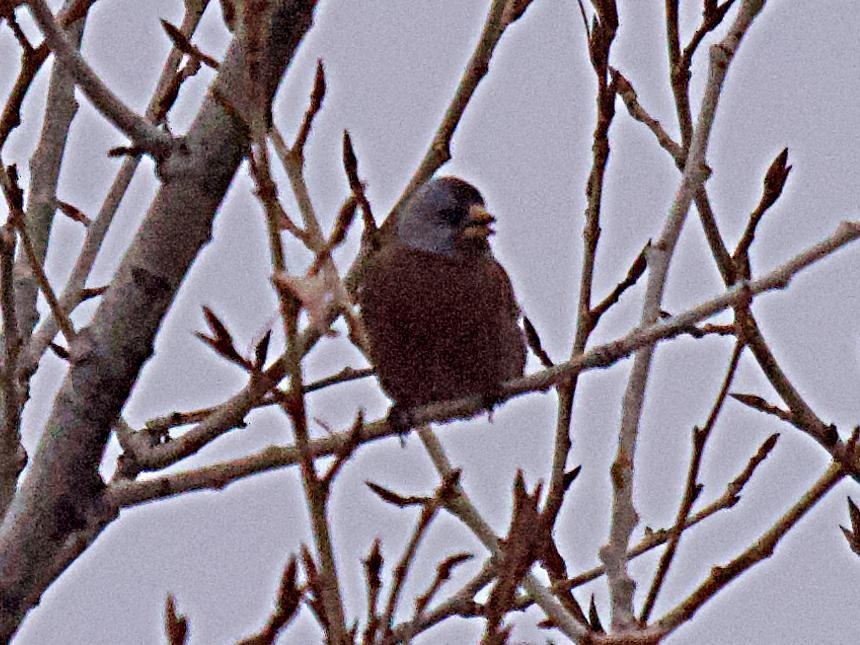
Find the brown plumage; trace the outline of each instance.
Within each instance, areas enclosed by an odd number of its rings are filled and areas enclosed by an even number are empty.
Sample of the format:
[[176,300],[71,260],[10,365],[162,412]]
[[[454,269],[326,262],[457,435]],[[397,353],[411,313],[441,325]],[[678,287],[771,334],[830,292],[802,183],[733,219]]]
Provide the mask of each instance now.
[[483,199],[474,187],[460,179],[446,177],[426,183],[407,204],[398,219],[396,235],[368,263],[358,298],[380,384],[400,408],[476,394],[492,397],[501,382],[522,375],[525,363],[525,346],[517,321],[519,313],[509,278],[499,263],[492,256],[487,241],[493,220],[483,207]]

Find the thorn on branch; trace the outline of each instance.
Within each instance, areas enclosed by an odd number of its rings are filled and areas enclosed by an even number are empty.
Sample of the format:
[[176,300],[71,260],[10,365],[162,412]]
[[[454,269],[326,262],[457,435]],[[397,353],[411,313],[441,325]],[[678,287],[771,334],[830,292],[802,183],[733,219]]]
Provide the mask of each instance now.
[[567,491],[579,475],[582,469],[581,464],[569,471],[565,472],[562,481],[562,487],[564,491]]
[[647,254],[651,245],[650,239],[644,246],[631,265],[624,279],[616,285],[612,292],[606,296],[606,298],[594,307],[591,312],[592,320],[592,325],[596,325],[600,318],[608,309],[619,301],[624,292],[635,285],[644,273],[647,267]]
[[363,562],[364,566],[367,591],[367,614],[362,643],[374,643],[377,639],[377,633],[381,623],[378,608],[378,599],[382,585],[381,576],[384,559],[381,553],[381,544],[380,539],[376,538],[367,557]]
[[593,595],[592,593],[589,608],[589,625],[592,631],[598,633],[605,633],[604,629],[597,610],[594,593]]
[[313,559],[310,551],[306,545],[302,544],[300,548],[300,554],[305,572],[306,582],[307,587],[311,590],[311,594],[306,597],[306,602],[317,619],[323,630],[327,632],[329,625],[329,620],[326,613],[323,600],[324,596],[323,581],[320,579],[317,566]]
[[548,368],[554,366],[554,363],[544,349],[537,331],[527,316],[523,316],[523,321],[527,342],[529,347],[540,361],[543,366]]
[[716,0],[705,0],[702,15],[702,21],[687,45],[684,49],[681,59],[680,68],[688,74],[694,54],[707,34],[715,30],[722,22],[735,0],[728,0],[721,5],[717,4]]
[[238,645],[267,645],[275,642],[280,631],[292,621],[296,614],[303,596],[303,592],[297,583],[298,566],[295,556],[292,556],[284,569],[276,598],[275,607],[265,627],[257,634],[247,639],[239,641]]
[[422,506],[431,502],[432,498],[424,496],[404,496],[394,492],[389,489],[370,481],[364,483],[381,499],[388,503],[402,508],[410,506]]
[[254,366],[257,371],[262,371],[264,367],[268,354],[268,350],[272,333],[271,329],[268,329],[255,347],[255,357]]
[[774,416],[790,423],[795,424],[795,417],[791,412],[787,411],[770,404],[763,398],[756,395],[741,393],[729,393],[729,396],[741,403],[751,408]]
[[132,157],[140,156],[145,153],[145,149],[139,146],[118,146],[111,148],[107,151],[107,156],[110,158],[114,158],[127,156]]
[[856,555],[860,556],[860,510],[850,497],[847,499],[851,528],[849,529],[841,525],[839,525],[851,549]]
[[109,286],[108,284],[103,286],[90,288],[84,288],[80,290],[79,294],[79,298],[81,302],[98,297],[104,294],[108,290]]
[[354,195],[350,195],[342,206],[340,210],[330,237],[326,243],[315,255],[314,261],[308,271],[308,275],[316,275],[321,269],[324,263],[329,260],[334,249],[341,245],[346,238],[348,231],[352,224],[357,206],[357,202]]
[[68,350],[55,342],[50,342],[49,347],[53,352],[56,356],[63,360],[67,361],[71,358]]
[[437,565],[435,577],[426,592],[418,596],[415,601],[415,608],[413,622],[418,620],[443,584],[450,578],[454,569],[460,565],[468,561],[474,557],[473,555],[465,552],[461,552],[452,555],[444,559]]
[[381,588],[381,573],[384,562],[384,559],[381,553],[381,542],[379,538],[375,538],[371,550],[368,556],[363,562],[365,569],[366,577],[368,581],[368,586],[371,588]]
[[175,47],[190,58],[198,61],[217,71],[219,67],[218,61],[201,51],[197,46],[193,45],[183,33],[176,27],[166,20],[161,19],[162,26]]
[[181,614],[177,613],[175,599],[172,594],[168,594],[165,604],[165,629],[169,645],[182,645],[186,642],[188,633],[188,622],[187,617]]
[[312,126],[313,121],[320,110],[326,93],[326,83],[324,66],[321,57],[317,62],[314,84],[310,97],[309,106],[305,114],[295,141],[291,149],[291,153],[299,159],[304,159],[304,151]]
[[522,16],[532,3],[533,0],[508,0],[503,13],[501,21],[502,25],[508,26],[522,17]]
[[79,209],[71,204],[58,199],[57,205],[61,212],[67,217],[73,221],[81,223],[85,226],[89,226],[91,223],[91,219],[87,216]]
[[364,411],[359,409],[345,441],[341,443],[335,452],[335,460],[321,480],[324,486],[329,487],[331,483],[342,467],[360,444],[364,422]]
[[737,270],[743,270],[741,277],[750,278],[749,261],[749,250],[754,240],[757,228],[762,218],[769,208],[778,200],[781,195],[792,167],[787,163],[788,149],[784,148],[771,164],[764,178],[762,195],[758,204],[750,215],[744,232],[737,246],[733,255]]
[[167,114],[176,101],[182,85],[187,79],[197,74],[201,67],[200,59],[195,58],[191,58],[183,67],[174,74],[164,88],[156,103],[153,111],[155,124],[160,124],[165,123]]
[[[738,333],[735,324],[719,324],[707,323],[699,327],[692,323],[690,324],[681,326],[679,329],[681,333],[688,334],[694,338],[698,339],[703,338],[709,335],[724,336],[734,336]],[[662,319],[667,319],[672,318],[672,314],[661,309],[658,316]]]
[[729,497],[735,504],[738,499],[741,491],[751,478],[757,467],[765,460],[776,445],[779,438],[779,433],[773,433],[761,444],[757,451],[749,460],[743,471],[733,480],[728,485],[726,491]]
[[233,339],[226,327],[214,313],[212,310],[204,305],[203,310],[206,321],[212,335],[208,336],[201,332],[195,332],[194,335],[212,348],[218,354],[229,361],[240,366],[249,371],[253,371],[254,367],[248,360],[240,355],[235,347]]
[[364,228],[363,239],[371,239],[376,235],[377,227],[376,222],[370,204],[365,195],[364,186],[360,180],[358,172],[358,163],[349,131],[344,130],[343,141],[343,163],[344,167],[352,194],[362,210]]

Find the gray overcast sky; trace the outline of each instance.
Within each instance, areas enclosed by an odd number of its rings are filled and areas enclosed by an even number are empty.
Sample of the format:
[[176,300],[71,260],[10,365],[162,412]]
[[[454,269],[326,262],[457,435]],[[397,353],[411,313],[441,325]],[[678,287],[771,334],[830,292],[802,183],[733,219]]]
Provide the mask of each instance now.
[[[45,595],[19,632],[16,644],[160,643],[164,598],[171,591],[191,622],[192,644],[227,643],[256,631],[265,620],[283,564],[310,537],[297,473],[293,470],[257,476],[216,493],[199,493],[126,511]],[[442,170],[476,182],[499,220],[495,251],[512,276],[517,296],[555,359],[567,356],[575,318],[585,181],[589,170],[594,88],[578,9],[572,0],[538,0],[506,35],[453,142],[454,160]],[[855,3],[841,0],[771,1],[747,38],[727,78],[708,159],[714,172],[708,184],[724,235],[733,246],[758,198],[765,168],[785,145],[794,166],[785,194],[761,227],[751,261],[761,273],[832,232],[839,220],[860,218],[860,106],[860,14]],[[290,139],[306,105],[317,57],[326,64],[328,93],[308,148],[308,181],[319,212],[329,227],[348,189],[339,163],[341,131],[350,129],[376,213],[385,213],[417,166],[478,36],[489,2],[383,0],[341,3],[324,0],[280,91],[275,120]],[[124,416],[136,426],[157,415],[215,404],[243,386],[243,377],[191,335],[202,326],[201,306],[217,311],[244,346],[250,346],[275,316],[262,216],[243,170],[221,208],[212,242],[199,257],[166,323]],[[836,525],[848,523],[845,495],[860,499],[855,484],[842,484],[767,559],[707,606],[669,643],[855,643],[859,566]],[[735,508],[687,535],[654,615],[659,615],[700,582],[712,564],[725,562],[774,521],[825,469],[822,450],[788,426],[729,403],[712,440],[702,474],[705,502],[718,495],[769,433],[782,432],[780,443]],[[845,432],[858,422],[858,247],[851,247],[793,281],[789,290],[756,300],[755,310],[777,356],[817,412]],[[659,348],[648,396],[637,466],[636,500],[644,528],[671,524],[686,470],[691,426],[703,423],[728,359],[731,340],[681,338]],[[426,493],[437,480],[415,437],[402,449],[395,439],[363,448],[345,470],[330,507],[350,615],[363,615],[362,558],[377,535],[390,564],[397,556],[414,517],[384,505],[361,484],[367,478],[405,493]],[[510,481],[519,467],[530,484],[548,476],[556,401],[550,394],[535,394],[506,404],[494,417],[447,425],[439,432],[455,463],[464,466],[464,487],[499,532],[507,528]],[[617,101],[595,293],[604,294],[618,281],[646,240],[657,236],[678,184],[677,170],[642,125],[632,121]],[[608,531],[610,467],[629,361],[586,378],[578,395],[571,463],[584,465],[559,523],[559,541],[572,571],[593,566]],[[142,112],[170,44],[157,19],[180,22],[181,1],[102,0],[94,9],[85,34],[84,55],[125,101]],[[619,0],[621,24],[612,62],[634,83],[644,106],[676,136],[659,2]],[[60,198],[95,214],[119,163],[104,151],[125,142],[82,97],[61,182]],[[696,217],[691,213],[672,267],[665,307],[675,313],[722,290]],[[91,284],[107,282],[156,187],[150,163],[141,169],[111,231]],[[219,440],[181,468],[234,457],[292,437],[279,412],[252,413],[249,426]],[[337,429],[349,424],[359,405],[374,419],[385,412],[387,401],[371,381],[330,389],[311,398],[311,413]],[[32,452],[64,366],[52,355],[44,360],[25,419],[25,443]],[[28,96],[28,117],[3,152],[26,175],[47,86],[44,70]],[[342,339],[326,341],[307,361],[310,377],[364,362]],[[482,547],[457,522],[443,517],[428,537],[425,554],[450,552],[449,544],[483,555]],[[61,218],[49,260],[50,276],[61,285],[83,233]],[[638,320],[642,288],[631,290],[593,336],[596,343],[622,335]],[[186,129],[213,74],[205,70],[187,85],[170,122],[175,133]],[[474,643],[484,626],[480,621],[454,620],[415,642]],[[229,38],[214,2],[195,41],[209,54],[221,55]],[[777,399],[748,357],[733,389]],[[305,609],[282,643],[316,642],[315,627]],[[543,642],[535,611],[518,618],[513,640]],[[582,603],[595,593],[602,618],[608,620],[606,585],[599,580],[576,593]],[[436,560],[428,556],[407,585],[407,593],[421,593]],[[656,557],[646,555],[631,567],[646,589]],[[1,29],[0,59],[18,61],[9,29]],[[700,2],[684,1],[685,35],[696,25]],[[5,97],[18,66],[0,66],[0,89]],[[703,84],[703,53],[694,69],[694,110]],[[298,273],[308,262],[296,247],[287,262]],[[358,243],[353,238],[336,258],[345,267]],[[475,570],[465,566],[450,588]],[[286,182],[281,194],[291,208]],[[79,325],[92,310],[78,312]]]

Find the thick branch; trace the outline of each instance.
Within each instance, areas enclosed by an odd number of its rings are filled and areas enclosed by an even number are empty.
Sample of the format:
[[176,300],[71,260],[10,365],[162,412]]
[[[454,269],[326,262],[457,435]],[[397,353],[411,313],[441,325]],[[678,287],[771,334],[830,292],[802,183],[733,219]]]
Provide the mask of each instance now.
[[[45,561],[50,561],[70,535],[88,523],[105,521],[105,517],[93,517],[101,484],[97,470],[111,429],[152,349],[157,330],[193,260],[211,236],[212,219],[248,147],[247,130],[225,110],[222,98],[241,104],[242,97],[232,95],[241,89],[246,66],[243,54],[235,39],[215,82],[215,91],[209,94],[185,140],[181,159],[173,159],[162,171],[163,184],[96,313],[91,326],[80,333],[71,349],[71,368],[57,396],[31,468],[0,529],[0,640],[8,639],[49,581],[43,574]],[[282,0],[277,5],[267,47],[262,77],[267,98],[272,96],[301,39],[310,26],[315,2]]]

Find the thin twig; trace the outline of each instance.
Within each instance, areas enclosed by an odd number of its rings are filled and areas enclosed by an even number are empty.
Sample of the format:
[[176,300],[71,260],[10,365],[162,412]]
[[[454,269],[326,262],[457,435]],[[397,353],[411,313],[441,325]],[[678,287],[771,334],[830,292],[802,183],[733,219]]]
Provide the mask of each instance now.
[[308,248],[316,253],[324,243],[324,234],[315,211],[304,176],[304,162],[305,150],[314,119],[322,108],[326,90],[325,72],[322,60],[318,60],[313,88],[310,95],[309,104],[292,147],[288,147],[278,129],[273,126],[269,133],[277,156],[285,170],[298,205],[303,225],[303,233],[307,238],[302,240]]
[[[426,182],[439,168],[451,158],[450,146],[453,135],[467,107],[479,84],[487,74],[490,60],[498,43],[505,31],[513,23],[502,20],[509,0],[493,0],[489,10],[478,42],[469,60],[456,90],[434,135],[430,145],[414,174],[392,209],[391,214],[382,225],[383,230],[392,230],[396,218],[396,214],[416,189]],[[515,20],[520,15],[511,15],[510,19]]]
[[[708,79],[701,103],[697,125],[692,136],[681,182],[659,239],[651,248],[648,259],[649,273],[642,313],[642,325],[648,325],[655,321],[659,313],[670,262],[690,205],[706,177],[705,157],[725,76],[742,39],[763,7],[764,0],[749,0],[744,2],[735,22],[722,42],[712,47]],[[646,387],[653,355],[653,346],[647,346],[636,353],[622,404],[622,419],[619,431],[618,449],[612,466],[613,500],[609,538],[600,551],[601,558],[606,566],[611,599],[613,629],[622,630],[634,627],[637,622],[633,613],[633,599],[635,584],[628,572],[626,557],[632,533],[639,519],[633,501],[633,467]]]
[[[553,595],[534,575],[529,573],[524,578],[522,582],[523,586],[559,630],[572,639],[577,640],[585,635],[585,629],[559,602]],[[462,521],[481,541],[494,557],[498,557],[502,554],[497,536],[459,486],[445,507]],[[424,446],[441,478],[450,477],[453,469],[440,443],[428,425],[420,425],[418,432]]]
[[[776,445],[779,435],[773,433],[760,445],[756,452],[748,461],[741,473],[728,484],[722,495],[697,512],[687,517],[683,527],[685,531],[720,511],[732,508],[740,501],[742,491],[758,467],[767,457]],[[629,561],[665,543],[670,539],[671,530],[667,529],[647,532],[641,541],[631,548],[627,555]],[[560,591],[572,590],[596,579],[605,574],[605,567],[599,566],[580,573],[563,583],[552,587]]]
[[[826,446],[832,445],[835,438],[829,427],[815,413],[779,365],[762,334],[753,315],[748,308],[741,308],[736,316],[738,325],[750,350],[770,383],[790,408],[799,427]],[[689,70],[683,71],[678,40],[677,21],[677,0],[667,0],[667,25],[672,76],[672,85],[682,133],[686,131],[690,119],[688,94],[689,88]],[[735,275],[735,264],[720,233],[707,193],[706,186],[701,185],[696,193],[695,202],[707,240],[726,286],[734,285],[739,277]],[[689,147],[689,142],[685,141],[685,149]]]
[[[806,250],[761,278],[736,285],[723,294],[687,311],[640,328],[614,341],[594,347],[572,360],[501,385],[499,395],[499,402],[524,393],[545,390],[580,372],[610,366],[640,348],[685,333],[689,326],[764,291],[785,288],[796,273],[830,255],[842,247],[860,238],[860,222],[842,222],[832,236]],[[221,464],[141,482],[118,482],[109,489],[119,506],[128,506],[193,490],[218,488],[253,474],[297,463],[299,456],[296,447],[276,447],[272,446],[257,454]],[[253,379],[247,387],[206,420],[207,427],[199,437],[200,446],[205,445],[207,433],[214,432],[219,435],[240,422],[255,403],[271,389],[264,380],[277,382],[282,380],[287,361],[280,358],[268,368],[260,379]],[[472,416],[485,409],[487,403],[482,397],[475,396],[435,403],[415,409],[413,414],[416,424],[445,421]],[[402,429],[381,421],[365,425],[361,432],[361,443],[401,435]],[[333,454],[348,437],[342,434],[309,442],[306,449],[314,456]],[[829,444],[825,448],[856,477],[860,467],[850,468],[843,444]]]
[[437,488],[432,498],[422,505],[422,509],[408,542],[393,572],[393,577],[386,604],[386,608],[381,623],[384,636],[389,636],[392,630],[393,620],[405,579],[414,560],[420,545],[438,511],[452,495],[458,484],[460,472],[454,469],[449,475]]
[[[586,187],[587,202],[583,230],[583,256],[581,264],[576,329],[570,352],[570,358],[582,354],[601,315],[611,304],[606,304],[602,310],[593,308],[592,293],[598,245],[601,229],[600,224],[603,190],[610,150],[609,133],[615,114],[615,81],[610,79],[608,63],[618,24],[617,10],[613,2],[595,4],[598,15],[589,31],[587,27],[589,55],[597,82],[596,103],[596,122],[592,140],[592,163]],[[566,490],[565,479],[568,458],[572,444],[571,434],[574,402],[579,379],[575,376],[558,387],[558,405],[550,482],[544,513],[550,525],[554,524],[560,511]],[[584,13],[584,9],[580,3],[580,10]]]
[[25,223],[23,213],[18,213],[12,221],[21,239],[24,251],[37,283],[47,302],[54,318],[58,323],[59,328],[67,342],[71,344],[76,336],[72,323],[59,301],[36,254]]
[[[103,241],[141,160],[141,156],[127,156],[123,161],[97,216],[86,230],[85,238],[60,299],[63,311],[70,312],[81,302],[81,295],[87,279],[94,265]],[[41,323],[22,352],[18,373],[19,379],[26,380],[34,373],[44,352],[48,349],[58,329],[57,321],[49,315]],[[155,120],[159,114],[165,114],[169,104],[163,103],[164,92],[175,75],[182,58],[181,52],[174,47],[168,55],[146,112],[147,118]],[[180,29],[187,37],[194,32],[208,3],[207,0],[194,7],[186,2],[186,12]],[[89,6],[94,0],[79,0],[77,4]],[[69,15],[74,15],[72,6]]]
[[752,542],[750,546],[725,565],[711,567],[709,577],[703,582],[682,602],[659,619],[654,625],[667,634],[691,619],[698,609],[717,594],[723,588],[759,562],[771,556],[780,540],[803,518],[805,514],[831,490],[846,474],[839,464],[831,464],[825,472],[773,526]]
[[[320,478],[313,459],[308,452],[309,435],[303,383],[302,352],[298,324],[301,302],[286,290],[280,290],[279,298],[280,310],[287,346],[287,371],[289,378],[289,388],[282,407],[292,423],[297,446],[301,455],[300,468],[319,565],[317,576],[321,597],[317,598],[323,609],[329,638],[335,643],[344,642],[346,631],[344,609],[335,560],[327,509],[332,478]],[[267,144],[268,116],[271,108],[262,85],[249,67],[250,94],[256,97],[251,120],[252,146],[256,163],[255,172],[259,185],[266,186],[268,197],[275,187],[270,175]],[[272,266],[277,274],[285,271],[283,246],[273,209],[267,207]],[[255,24],[260,17],[251,15],[250,5],[243,5],[242,26],[247,38],[261,37]],[[352,438],[361,426],[360,420],[352,434]]]
[[[1,151],[12,130],[21,123],[20,109],[27,92],[31,86],[36,74],[49,55],[50,50],[45,42],[37,47],[23,51],[20,70],[0,117],[0,149]],[[69,0],[57,16],[57,21],[61,27],[66,28],[81,18],[85,16],[90,7],[97,0]]]
[[764,413],[772,415],[795,426],[799,425],[794,415],[790,412],[770,404],[764,398],[755,395],[740,393],[730,393],[729,396],[741,403],[751,408]]
[[721,23],[728,11],[736,0],[725,0],[722,5],[717,5],[717,2],[704,2],[703,20],[682,52],[680,60],[680,65],[682,69],[689,69],[692,63],[692,60],[699,46],[707,34],[715,30]]
[[[733,254],[733,258],[736,264],[743,263],[746,270],[739,273],[743,277],[750,277],[748,252],[754,240],[757,228],[763,216],[778,199],[782,193],[792,166],[787,163],[789,149],[785,148],[772,162],[764,178],[762,195],[758,204],[749,216],[747,225],[741,237]],[[741,268],[736,266],[736,271]]]
[[130,138],[136,146],[154,154],[156,158],[163,158],[172,146],[172,137],[152,124],[126,106],[102,81],[83,59],[77,49],[71,45],[44,0],[26,0],[32,16],[42,32],[48,45],[62,63],[74,76],[79,86],[100,112]]
[[706,444],[725,401],[729,388],[735,377],[743,349],[743,342],[736,342],[720,389],[707,420],[702,428],[694,427],[692,434],[693,448],[683,497],[676,516],[675,524],[671,529],[668,544],[661,557],[651,585],[640,613],[639,622],[643,625],[647,624],[659,593],[664,583],[677,549],[690,512],[702,489],[698,481],[699,474]]
[[617,92],[624,102],[630,116],[634,119],[644,124],[654,135],[659,145],[671,155],[678,167],[683,167],[685,153],[682,147],[667,133],[658,120],[652,117],[639,101],[637,93],[628,79],[617,69],[611,68]]
[[304,161],[306,143],[309,137],[314,119],[321,109],[326,92],[326,86],[325,71],[322,59],[318,59],[317,64],[313,88],[310,97],[309,104],[293,144],[289,152],[294,155],[303,163]]
[[23,194],[17,184],[17,175],[13,166],[8,170],[0,165],[0,184],[4,193],[9,211],[9,222],[17,231],[21,239],[24,251],[37,282],[45,297],[54,316],[58,319],[61,330],[69,344],[74,339],[75,333],[68,318],[60,306],[34,250],[32,242],[27,231],[23,209]]
[[[397,643],[409,643],[414,636],[430,628],[451,616],[464,616],[468,617],[480,615],[484,608],[475,601],[475,596],[492,581],[495,575],[496,566],[493,558],[489,558],[482,567],[480,571],[446,600],[428,612],[416,610],[416,615],[411,619],[394,627],[390,636],[382,641],[380,645],[393,645]],[[437,569],[437,576],[431,584],[431,590],[440,576]],[[430,595],[428,590],[422,597]]]
[[344,167],[353,198],[360,207],[362,211],[364,225],[363,234],[366,239],[376,235],[377,225],[369,202],[366,196],[364,186],[358,174],[358,163],[351,137],[346,129],[343,134],[342,155]]

